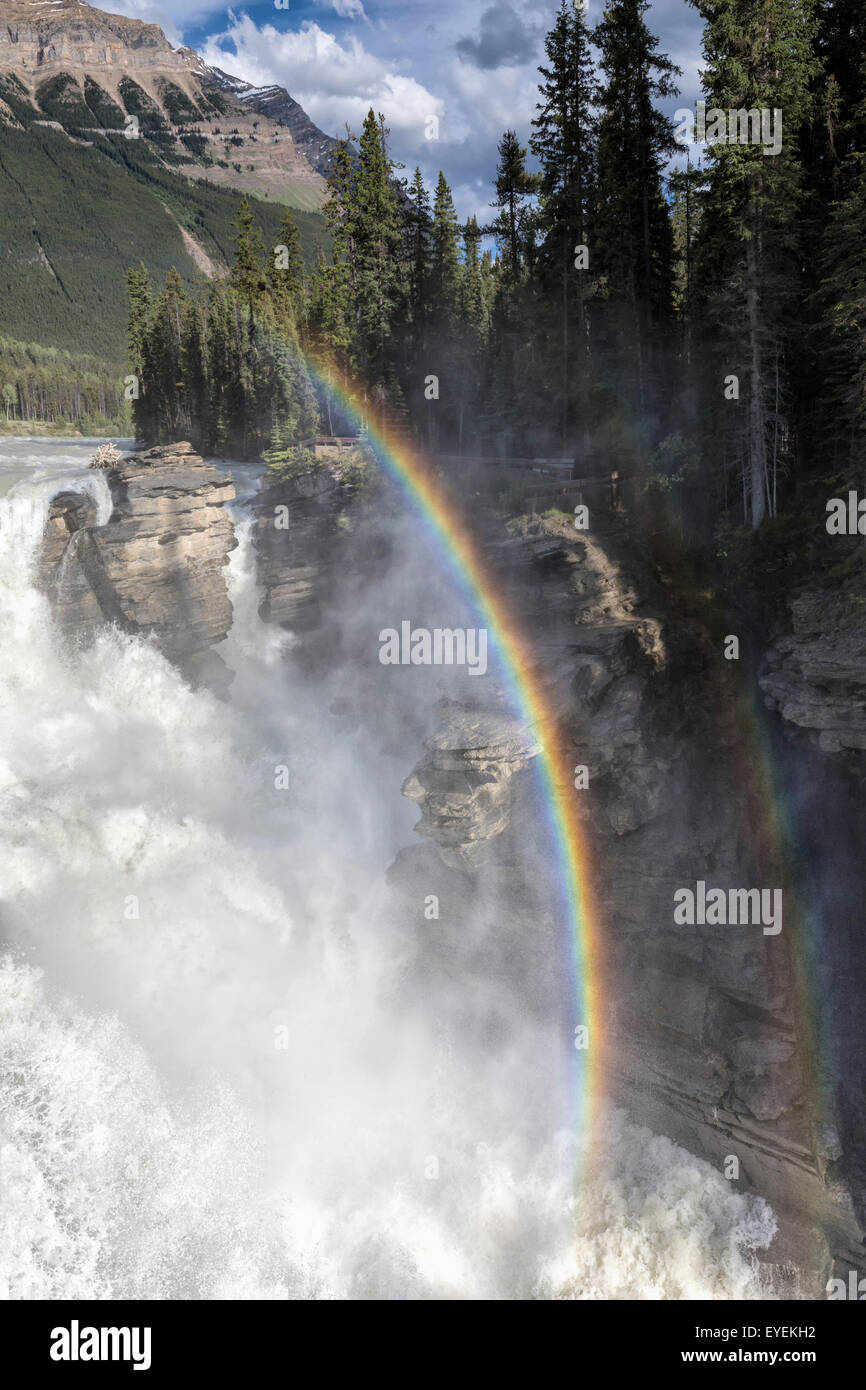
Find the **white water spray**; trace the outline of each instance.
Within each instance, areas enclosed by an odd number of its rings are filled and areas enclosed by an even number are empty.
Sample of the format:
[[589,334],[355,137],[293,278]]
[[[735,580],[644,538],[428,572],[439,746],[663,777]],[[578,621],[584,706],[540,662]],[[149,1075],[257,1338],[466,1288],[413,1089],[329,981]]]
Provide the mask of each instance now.
[[[750,1252],[769,1243],[774,1222],[764,1203],[738,1195],[707,1165],[614,1115],[608,1121],[606,1172],[593,1175],[578,1232],[573,1181],[581,1154],[570,1127],[560,1040],[546,1025],[512,1017],[507,1052],[482,1049],[452,1022],[473,1012],[476,980],[449,982],[452,999],[411,984],[421,948],[417,924],[396,920],[383,876],[398,847],[410,843],[414,812],[398,791],[419,750],[385,753],[374,730],[348,726],[330,713],[347,673],[311,695],[291,683],[283,657],[292,640],[259,624],[248,526],[228,568],[236,624],[222,651],[237,674],[229,704],[190,687],[152,645],[107,628],[89,649],[71,650],[54,627],[48,602],[32,586],[32,566],[50,494],[105,484],[70,451],[67,468],[58,466],[58,449],[29,445],[30,462],[0,505],[0,924],[5,952],[0,977],[0,1296],[10,1298],[680,1298],[759,1297],[763,1292]],[[550,1076],[546,1129],[529,1120],[526,1100]],[[275,787],[274,768],[290,767],[289,793]]]

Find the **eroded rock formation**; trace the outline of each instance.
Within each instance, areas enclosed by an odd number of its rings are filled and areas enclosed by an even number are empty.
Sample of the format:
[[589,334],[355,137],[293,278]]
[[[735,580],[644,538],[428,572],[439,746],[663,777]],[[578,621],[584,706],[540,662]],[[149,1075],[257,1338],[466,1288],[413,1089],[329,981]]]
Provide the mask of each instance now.
[[841,586],[806,590],[789,601],[790,629],[776,638],[767,652],[766,666],[760,682],[770,708],[776,709],[784,721],[813,735],[822,753],[866,752],[866,632],[862,586]]
[[216,669],[210,649],[228,634],[233,616],[224,574],[229,552],[237,545],[226,504],[235,497],[232,480],[197,456],[188,442],[157,447],[114,463],[104,469],[115,509],[107,525],[96,527],[96,504],[84,493],[63,492],[54,499],[46,527],[39,563],[40,586],[50,595],[63,628],[75,639],[87,640],[98,626],[110,621],[124,631],[154,637],[161,650],[192,676]]
[[331,591],[331,578],[339,563],[339,527],[352,493],[339,470],[331,467],[323,467],[263,488],[249,503],[254,517],[254,540],[258,557],[258,577],[262,592],[261,619],[298,632],[308,632],[320,625],[323,603]]

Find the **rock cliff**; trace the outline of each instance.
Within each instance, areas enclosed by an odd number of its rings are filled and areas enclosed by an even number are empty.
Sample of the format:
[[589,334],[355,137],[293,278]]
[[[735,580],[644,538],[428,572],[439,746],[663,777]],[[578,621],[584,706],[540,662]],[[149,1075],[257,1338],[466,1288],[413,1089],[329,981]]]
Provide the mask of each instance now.
[[85,495],[65,492],[54,498],[44,536],[40,562],[40,584],[52,598],[61,626],[76,639],[87,640],[96,627],[110,621],[129,632],[153,636],[163,652],[193,676],[215,665],[207,660],[211,647],[227,635],[233,618],[223,570],[230,552],[237,543],[225,504],[234,498],[234,485],[224,474],[202,461],[187,442],[153,448],[132,457],[108,462],[105,472],[115,508],[107,525],[95,527],[95,507]]
[[[632,1116],[723,1168],[730,1155],[739,1161],[739,1184],[768,1196],[778,1211],[781,1231],[769,1256],[776,1284],[796,1296],[821,1296],[835,1257],[843,1271],[862,1263],[862,1239],[832,1106],[819,1101],[797,981],[799,923],[793,908],[779,936],[764,936],[760,926],[675,926],[673,893],[702,879],[718,888],[779,884],[789,904],[797,899],[780,846],[767,831],[768,810],[753,786],[755,756],[738,689],[717,641],[702,623],[680,612],[623,522],[578,536],[566,521],[547,517],[527,523],[521,534],[488,547],[525,627],[536,634],[540,663],[571,743],[562,755],[589,767],[590,788],[582,793],[605,939],[609,1096],[625,1104]],[[392,875],[408,902],[421,890],[467,901],[467,873],[481,863],[488,891],[499,903],[498,930],[513,933],[516,948],[528,954],[528,996],[556,1009],[556,984],[545,972],[538,904],[513,867],[526,861],[526,836],[515,831],[533,823],[526,797],[531,750],[513,729],[487,727],[479,710],[443,709],[443,724],[405,790],[423,809],[418,831],[434,845],[403,852]]]
[[[794,596],[789,603],[789,625],[770,645],[760,683],[769,708],[775,709],[785,722],[810,734],[823,753],[866,753],[866,627],[863,622],[865,597],[862,584],[808,589]],[[866,771],[861,757],[855,760]]]

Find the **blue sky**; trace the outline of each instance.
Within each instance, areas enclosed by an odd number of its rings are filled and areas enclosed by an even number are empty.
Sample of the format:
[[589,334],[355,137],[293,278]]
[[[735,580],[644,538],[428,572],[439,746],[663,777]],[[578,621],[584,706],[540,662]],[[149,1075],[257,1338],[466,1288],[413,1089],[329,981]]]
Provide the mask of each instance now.
[[[429,182],[443,169],[453,188],[460,216],[487,215],[498,138],[509,125],[526,141],[537,97],[537,65],[543,58],[543,38],[552,24],[559,0],[289,0],[289,8],[277,8],[277,0],[228,8],[200,0],[103,0],[103,7],[160,23],[173,43],[186,42],[204,54],[207,61],[256,84],[278,83],[286,87],[324,131],[341,135],[347,122],[356,131],[369,106],[384,112],[391,130],[394,155],[411,171],[418,163]],[[698,73],[701,23],[688,0],[654,0],[647,15],[651,29],[661,38],[663,48],[683,70],[680,97],[668,104],[670,111],[692,105],[699,94]],[[589,21],[600,19],[604,0],[589,0]],[[438,119],[438,139],[428,139],[431,115]]]

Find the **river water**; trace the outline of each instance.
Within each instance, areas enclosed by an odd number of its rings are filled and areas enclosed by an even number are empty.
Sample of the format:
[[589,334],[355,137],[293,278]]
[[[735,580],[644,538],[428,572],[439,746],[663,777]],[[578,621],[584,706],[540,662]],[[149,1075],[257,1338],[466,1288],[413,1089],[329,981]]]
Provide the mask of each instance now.
[[[253,551],[241,506],[228,578],[236,618],[220,651],[236,675],[227,701],[191,688],[151,644],[107,628],[90,648],[72,649],[54,627],[49,602],[32,585],[32,569],[50,496],[64,488],[91,489],[103,523],[111,510],[104,479],[86,469],[92,442],[0,440],[0,1190],[0,1298],[765,1298],[752,1253],[773,1235],[773,1215],[762,1202],[737,1193],[712,1168],[613,1112],[604,1120],[600,1162],[575,1191],[581,1156],[559,1030],[524,1016],[503,992],[505,1041],[479,1046],[479,975],[424,987],[428,924],[407,921],[396,911],[384,877],[398,850],[412,844],[416,810],[399,792],[418,757],[428,711],[398,694],[386,720],[360,722],[338,715],[352,672],[338,670],[315,689],[300,679],[304,641],[260,623]],[[493,950],[486,987],[495,995],[509,967]],[[476,909],[459,925],[466,934],[481,930]]]

